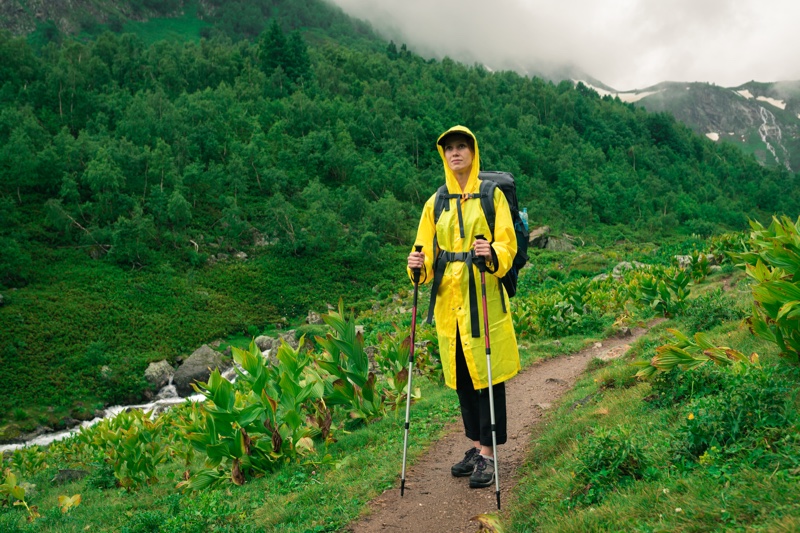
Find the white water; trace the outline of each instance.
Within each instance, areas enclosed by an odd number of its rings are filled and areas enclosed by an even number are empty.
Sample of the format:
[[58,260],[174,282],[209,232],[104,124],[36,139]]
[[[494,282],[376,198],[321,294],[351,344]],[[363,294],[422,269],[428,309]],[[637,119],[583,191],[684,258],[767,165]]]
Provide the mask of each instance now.
[[759,128],[758,132],[767,149],[773,156],[778,164],[782,164],[775,148],[767,139],[775,139],[776,144],[782,150],[782,154],[784,158],[784,166],[790,171],[792,171],[788,159],[788,152],[782,143],[782,132],[772,113],[762,106],[759,107],[762,124]]
[[[183,398],[178,395],[171,377],[169,383],[160,390],[153,402],[143,404],[122,406],[113,406],[105,409],[102,417],[97,417],[91,420],[83,422],[79,425],[66,430],[44,434],[23,443],[0,445],[0,454],[6,451],[11,451],[32,445],[46,446],[53,442],[65,439],[78,433],[84,428],[88,428],[108,418],[112,418],[129,409],[138,409],[151,412],[151,415],[157,415],[174,406],[188,401],[193,402],[202,402],[206,398],[201,394],[196,394]],[[235,368],[231,367],[223,372],[222,376],[232,382],[237,378]]]

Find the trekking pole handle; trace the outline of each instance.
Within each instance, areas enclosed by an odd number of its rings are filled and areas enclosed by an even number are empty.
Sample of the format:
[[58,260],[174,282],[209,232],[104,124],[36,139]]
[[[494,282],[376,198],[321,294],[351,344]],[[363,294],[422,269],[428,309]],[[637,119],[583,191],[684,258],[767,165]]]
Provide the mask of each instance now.
[[[476,265],[480,272],[485,272],[486,268],[486,263],[484,257],[475,255],[473,249],[473,263]],[[483,234],[479,234],[475,236],[475,240],[486,240]]]
[[[420,268],[413,268],[412,270],[413,274],[414,282],[418,284],[420,278],[421,270]],[[423,248],[423,246],[418,244],[415,244],[414,248],[417,253],[421,253]]]

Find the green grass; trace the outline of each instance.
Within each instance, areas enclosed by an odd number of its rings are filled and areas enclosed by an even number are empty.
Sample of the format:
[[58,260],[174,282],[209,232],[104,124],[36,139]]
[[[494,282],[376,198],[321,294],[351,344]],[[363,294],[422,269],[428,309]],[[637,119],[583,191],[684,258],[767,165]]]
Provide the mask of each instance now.
[[[794,468],[759,468],[737,455],[722,464],[712,458],[705,464],[695,464],[688,469],[676,466],[673,448],[677,428],[685,415],[678,404],[656,409],[646,400],[652,393],[651,385],[631,379],[635,371],[622,359],[607,365],[591,365],[596,369],[583,378],[564,398],[545,425],[539,426],[515,496],[505,510],[506,524],[510,531],[522,532],[629,531],[653,532],[680,531],[794,531],[800,522],[796,512],[796,502],[800,494],[797,476],[800,453],[796,443],[780,451],[794,457]],[[576,487],[577,457],[586,452],[587,437],[603,431],[629,431],[630,438],[644,444],[643,452],[656,469],[649,478],[609,487]],[[758,352],[765,364],[787,365],[778,359],[773,347],[753,337],[740,323],[727,323],[711,331],[717,340],[747,353]],[[676,325],[671,322],[660,326],[636,343],[632,352],[636,358],[650,358],[655,347],[663,343],[665,327]],[[580,504],[580,496],[589,490],[601,490],[601,500],[590,504]],[[592,400],[574,409],[574,402],[588,396]],[[790,433],[796,432],[798,420],[795,413],[794,429]]]
[[166,39],[172,39],[184,41],[199,41],[202,29],[211,27],[211,24],[197,18],[195,5],[187,8],[182,17],[168,18],[154,18],[143,22],[129,21],[124,25],[124,32],[137,34],[147,45]]
[[[358,517],[368,501],[396,483],[401,466],[404,412],[402,408],[373,424],[335,433],[337,441],[302,463],[283,464],[277,471],[251,481],[242,486],[226,485],[194,495],[184,495],[173,487],[181,478],[184,467],[177,460],[159,468],[159,482],[131,494],[121,489],[96,489],[85,479],[55,488],[50,481],[56,470],[69,465],[53,465],[30,479],[38,487],[29,502],[38,506],[43,518],[36,521],[35,529],[26,529],[24,514],[20,508],[0,509],[0,530],[60,532],[101,531],[127,531],[123,528],[132,524],[145,524],[153,516],[163,528],[157,531],[284,531],[289,532],[320,531],[336,531]],[[456,395],[449,390],[420,378],[423,398],[414,404],[412,412],[413,431],[409,441],[408,458],[410,465],[442,434],[443,428],[458,417],[459,410]],[[58,495],[82,494],[82,503],[64,516],[56,506]],[[201,467],[196,461],[191,469]]]
[[[13,379],[0,382],[0,428],[9,421],[12,408],[24,406],[31,419],[14,421],[18,430],[32,431],[40,415],[48,418],[48,425],[58,427],[66,416],[77,418],[76,408],[90,406],[89,412],[106,404],[136,403],[147,386],[142,374],[150,362],[165,359],[173,364],[177,356],[187,356],[202,345],[218,339],[245,348],[255,332],[273,330],[278,322],[289,328],[299,325],[309,309],[325,311],[327,303],[336,304],[341,297],[349,297],[348,308],[368,308],[375,293],[402,282],[403,271],[392,267],[398,263],[397,251],[387,247],[382,259],[362,266],[310,257],[276,257],[254,249],[246,262],[230,261],[211,268],[174,268],[165,266],[130,272],[103,261],[90,260],[82,251],[68,250],[36,253],[36,279],[26,287],[5,294],[5,305],[0,308],[0,362]],[[110,377],[101,378],[104,365],[110,372]]]

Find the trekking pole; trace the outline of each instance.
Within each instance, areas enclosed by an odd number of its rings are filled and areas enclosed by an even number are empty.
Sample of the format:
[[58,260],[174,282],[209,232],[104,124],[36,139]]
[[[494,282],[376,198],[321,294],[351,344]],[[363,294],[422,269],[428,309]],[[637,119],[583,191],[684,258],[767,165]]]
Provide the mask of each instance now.
[[[489,327],[487,308],[486,286],[485,275],[486,267],[485,258],[481,257],[476,257],[474,261],[480,272],[482,295],[482,303],[484,323],[485,339],[485,346],[487,363],[488,381],[488,388],[490,407],[490,416],[492,435],[494,468],[497,508],[501,509],[500,496],[499,467],[497,459],[496,425],[495,420],[495,414],[493,392]],[[484,235],[476,235],[475,239],[485,240]]]
[[[401,479],[401,498],[404,494],[406,465],[409,429],[411,393],[413,368],[414,364],[415,338],[417,308],[418,292],[420,273],[420,268],[412,268],[414,286],[411,329],[409,353],[408,379],[407,390],[407,400],[405,418],[405,426],[403,457]],[[415,252],[422,252],[422,245],[415,245]]]

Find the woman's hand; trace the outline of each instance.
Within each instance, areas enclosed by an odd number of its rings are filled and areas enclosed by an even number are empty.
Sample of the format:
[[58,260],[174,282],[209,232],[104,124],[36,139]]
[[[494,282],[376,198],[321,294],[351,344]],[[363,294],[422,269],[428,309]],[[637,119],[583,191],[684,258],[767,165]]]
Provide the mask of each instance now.
[[476,239],[473,245],[473,249],[476,256],[484,257],[489,260],[493,259],[492,258],[492,249],[490,244],[488,241],[480,239]]
[[425,257],[423,252],[412,251],[408,257],[408,267],[413,270],[417,268],[422,269],[424,268],[424,261]]

